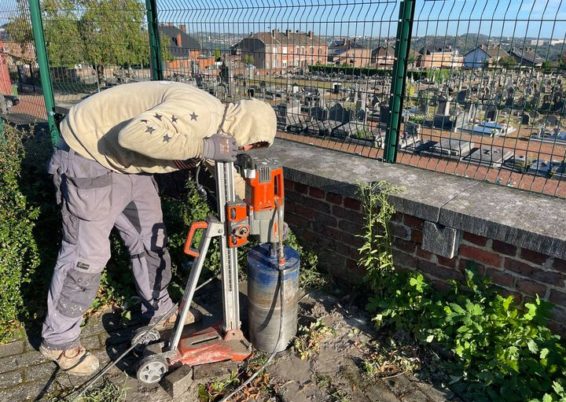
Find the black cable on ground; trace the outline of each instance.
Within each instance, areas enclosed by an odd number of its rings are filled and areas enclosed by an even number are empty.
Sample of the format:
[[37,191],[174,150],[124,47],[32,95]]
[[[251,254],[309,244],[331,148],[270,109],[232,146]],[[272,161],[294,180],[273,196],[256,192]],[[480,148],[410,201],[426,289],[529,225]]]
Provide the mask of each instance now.
[[[64,399],[75,401],[80,397],[113,367],[118,363],[135,348],[146,335],[165,319],[169,317],[178,307],[178,303],[169,309],[162,317],[138,337],[138,341],[134,343],[115,360],[110,362],[95,375],[78,387],[79,388]],[[200,285],[195,289],[195,293],[216,278],[217,277],[212,277]]]

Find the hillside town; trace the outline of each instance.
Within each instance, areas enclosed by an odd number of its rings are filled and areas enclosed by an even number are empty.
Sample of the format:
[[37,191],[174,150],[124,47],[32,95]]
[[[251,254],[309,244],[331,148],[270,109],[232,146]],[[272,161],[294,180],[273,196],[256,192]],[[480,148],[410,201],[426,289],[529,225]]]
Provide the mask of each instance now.
[[[503,169],[561,180],[566,177],[564,154],[566,147],[566,133],[561,124],[566,111],[564,85],[564,52],[558,53],[565,43],[559,40],[515,40],[501,37],[499,41],[479,35],[464,38],[444,39],[441,45],[435,36],[414,38],[407,62],[408,72],[403,118],[403,133],[398,143],[400,151],[415,155],[454,160],[496,169]],[[329,139],[338,143],[348,142],[379,149],[383,148],[389,118],[390,76],[395,60],[394,40],[319,36],[312,31],[284,30],[275,29],[244,35],[189,33],[185,24],[164,23],[160,25],[161,41],[167,55],[164,71],[167,78],[191,83],[225,100],[254,96],[269,101],[277,111],[280,130],[299,135]],[[81,83],[78,87],[91,88],[150,78],[147,66],[105,66],[103,74],[86,64],[78,64],[73,68],[51,66],[55,81]],[[0,37],[4,61],[2,75],[13,78],[22,95],[34,85],[33,45],[17,43],[3,30]],[[60,94],[64,101],[75,102],[87,94],[80,90],[75,93]],[[12,93],[9,83],[0,92],[7,95]],[[543,50],[554,59],[541,57]]]

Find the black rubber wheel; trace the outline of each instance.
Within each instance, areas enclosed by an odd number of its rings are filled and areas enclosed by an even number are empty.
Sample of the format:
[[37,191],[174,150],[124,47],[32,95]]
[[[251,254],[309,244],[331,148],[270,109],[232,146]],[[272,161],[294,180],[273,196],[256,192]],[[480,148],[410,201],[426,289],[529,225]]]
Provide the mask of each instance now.
[[157,355],[153,355],[145,358],[141,361],[136,372],[136,376],[138,380],[145,384],[155,384],[159,382],[168,371],[168,365],[166,359],[161,356]]
[[131,345],[137,344],[139,346],[147,345],[151,343],[156,342],[160,340],[160,334],[157,330],[153,329],[148,331],[148,327],[143,327],[136,330],[134,335],[131,341]]

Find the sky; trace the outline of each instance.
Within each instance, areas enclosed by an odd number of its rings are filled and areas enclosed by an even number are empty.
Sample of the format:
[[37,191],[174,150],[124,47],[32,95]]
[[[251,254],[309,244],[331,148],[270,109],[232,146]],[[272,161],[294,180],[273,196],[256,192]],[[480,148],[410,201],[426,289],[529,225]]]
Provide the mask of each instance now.
[[[157,0],[160,21],[187,25],[189,32],[212,32],[245,34],[273,29],[311,31],[318,35],[372,37],[377,38],[394,37],[396,33],[399,4],[398,0],[201,0]],[[415,18],[413,36],[436,35],[461,35],[469,32],[486,34],[495,40],[510,37],[520,38],[533,37],[566,39],[566,0],[416,0]],[[0,0],[0,24],[5,23],[17,9],[15,0]]]

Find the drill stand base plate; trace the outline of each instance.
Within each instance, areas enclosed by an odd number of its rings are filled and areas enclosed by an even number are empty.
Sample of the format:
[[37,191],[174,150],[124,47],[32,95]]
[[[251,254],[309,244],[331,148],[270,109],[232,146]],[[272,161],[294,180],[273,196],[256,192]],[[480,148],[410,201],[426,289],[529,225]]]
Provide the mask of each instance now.
[[251,345],[245,338],[240,330],[230,331],[223,335],[221,331],[216,327],[210,327],[203,330],[193,333],[188,336],[181,338],[178,347],[178,354],[170,359],[171,364],[180,363],[184,365],[195,366],[210,363],[225,361],[231,361],[240,362],[245,360],[252,354]]

